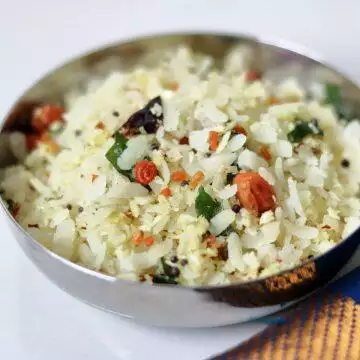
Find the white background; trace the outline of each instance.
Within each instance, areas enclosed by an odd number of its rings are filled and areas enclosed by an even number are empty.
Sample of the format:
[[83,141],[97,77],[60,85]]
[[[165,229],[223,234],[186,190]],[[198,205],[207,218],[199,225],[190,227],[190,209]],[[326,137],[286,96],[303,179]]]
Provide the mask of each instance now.
[[[213,30],[249,33],[268,38],[278,38],[301,44],[314,50],[356,80],[360,80],[360,55],[359,46],[360,24],[360,2],[347,0],[258,1],[202,0],[126,0],[64,0],[60,1],[38,0],[0,0],[0,115],[4,113],[25,88],[45,72],[68,58],[103,44],[151,32],[186,30]],[[232,326],[219,329],[195,330],[179,330],[157,329],[138,325],[98,311],[72,298],[58,289],[40,274],[21,252],[0,215],[1,242],[0,287],[0,359],[58,360],[63,359],[162,359],[200,359],[224,350],[261,329],[263,325]]]

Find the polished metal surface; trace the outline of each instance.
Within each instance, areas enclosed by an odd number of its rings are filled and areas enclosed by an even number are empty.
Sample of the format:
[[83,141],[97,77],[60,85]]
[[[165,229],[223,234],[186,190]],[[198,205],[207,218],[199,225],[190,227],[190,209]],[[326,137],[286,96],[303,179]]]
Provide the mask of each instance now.
[[[224,286],[193,288],[168,285],[153,285],[124,281],[89,270],[65,260],[42,246],[20,227],[2,203],[5,212],[13,234],[26,254],[45,275],[60,287],[74,296],[92,305],[120,315],[132,318],[136,321],[153,325],[199,327],[224,325],[248,320],[266,315],[278,310],[286,303],[303,297],[330,281],[344,266],[358,246],[360,235],[358,231],[326,253],[310,260],[297,267],[263,279]],[[115,69],[124,69],[140,64],[151,63],[151,57],[148,50],[164,48],[181,43],[187,44],[196,50],[213,55],[221,62],[224,54],[230,47],[239,44],[245,44],[252,49],[253,67],[263,72],[265,78],[280,79],[289,76],[296,76],[306,89],[314,81],[339,83],[344,99],[353,105],[358,115],[360,114],[360,89],[352,82],[335,70],[317,60],[286,48],[282,45],[247,37],[227,35],[200,34],[196,35],[183,34],[150,37],[133,40],[126,43],[115,44],[80,57],[49,73],[28,90],[12,108],[2,125],[0,136],[0,168],[15,161],[8,150],[7,133],[15,130],[26,131],[28,127],[29,115],[33,104],[51,101],[61,102],[66,91],[76,88],[81,89],[92,78],[103,75]]]

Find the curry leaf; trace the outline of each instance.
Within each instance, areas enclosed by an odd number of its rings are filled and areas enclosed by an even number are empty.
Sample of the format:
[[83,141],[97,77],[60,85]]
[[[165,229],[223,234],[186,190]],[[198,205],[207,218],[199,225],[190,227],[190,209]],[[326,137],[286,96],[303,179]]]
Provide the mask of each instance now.
[[173,278],[165,275],[155,275],[153,278],[153,283],[164,284],[171,284],[175,285],[179,283]]
[[228,236],[233,232],[235,232],[235,230],[233,226],[231,225],[229,225],[225,230],[220,233],[221,236]]
[[170,284],[178,284],[177,280],[176,279],[177,276],[174,276],[173,273],[173,268],[169,265],[166,262],[164,257],[162,257],[161,260],[161,264],[163,269],[163,273],[162,274],[158,274],[153,277],[153,283]]
[[132,179],[132,175],[131,171],[124,170],[120,169],[117,163],[118,158],[127,147],[127,138],[123,135],[117,132],[114,136],[115,137],[115,141],[112,147],[109,149],[105,155],[107,159],[118,172],[124,175],[130,179]]
[[340,88],[338,85],[330,83],[326,83],[328,84],[325,84],[325,99],[326,103],[336,106],[342,103],[342,99],[341,95]]
[[161,262],[163,269],[163,270],[165,274],[166,275],[170,277],[172,276],[172,271],[171,273],[172,268],[171,266],[167,264],[164,257],[161,258]]
[[298,120],[295,122],[295,126],[292,131],[288,133],[288,140],[294,143],[300,142],[303,138],[309,135],[316,135],[323,136],[323,132],[319,126],[317,121],[315,120],[308,122],[302,120]]
[[198,216],[202,216],[205,217],[209,222],[221,209],[221,203],[215,200],[207,193],[203,187],[200,187],[197,198],[196,198],[195,202],[195,206]]
[[344,104],[341,94],[341,91],[339,85],[331,83],[327,83],[326,85],[325,83],[325,102],[328,104],[332,105],[334,109],[340,118],[349,121],[353,119],[354,115],[353,110],[351,106],[347,104]]

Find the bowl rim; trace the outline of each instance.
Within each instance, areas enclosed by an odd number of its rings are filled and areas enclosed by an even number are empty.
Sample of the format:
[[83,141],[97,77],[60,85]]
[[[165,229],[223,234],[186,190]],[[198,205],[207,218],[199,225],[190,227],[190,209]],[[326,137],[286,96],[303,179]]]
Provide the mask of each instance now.
[[[117,41],[108,42],[100,46],[96,46],[70,57],[66,60],[49,69],[42,75],[38,77],[28,86],[23,90],[21,94],[10,106],[0,124],[0,134],[2,133],[6,120],[19,102],[26,93],[40,82],[45,79],[53,73],[72,63],[92,54],[105,51],[110,48],[122,45],[130,44],[134,42],[160,38],[190,36],[214,36],[220,38],[225,38],[243,40],[284,50],[294,54],[299,55],[332,70],[344,78],[360,91],[360,86],[344,72],[325,60],[321,55],[310,48],[301,44],[280,38],[264,37],[242,32],[228,31],[207,31],[190,30],[186,31],[180,31],[158,32],[129,36]],[[235,288],[239,286],[243,286],[260,284],[274,277],[278,277],[295,271],[300,268],[313,263],[325,257],[330,253],[335,251],[353,236],[360,231],[360,226],[349,235],[330,249],[297,265],[270,275],[250,280],[233,282],[229,284],[203,285],[190,286],[179,284],[174,284],[144,283],[120,278],[93,270],[62,257],[46,247],[38,241],[20,225],[12,215],[5,204],[5,200],[0,195],[0,203],[6,217],[25,238],[30,241],[32,245],[49,257],[71,268],[84,274],[90,276],[113,283],[122,283],[131,284],[148,287],[167,288],[178,289],[182,291],[190,290],[197,291],[208,291]]]

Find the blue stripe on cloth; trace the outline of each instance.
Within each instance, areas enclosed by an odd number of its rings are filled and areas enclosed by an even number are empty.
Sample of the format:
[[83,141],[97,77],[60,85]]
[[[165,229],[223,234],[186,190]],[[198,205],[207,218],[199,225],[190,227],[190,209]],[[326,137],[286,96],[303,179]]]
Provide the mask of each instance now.
[[359,266],[344,276],[336,280],[328,286],[326,290],[332,293],[337,293],[343,297],[350,297],[360,304],[360,266]]

